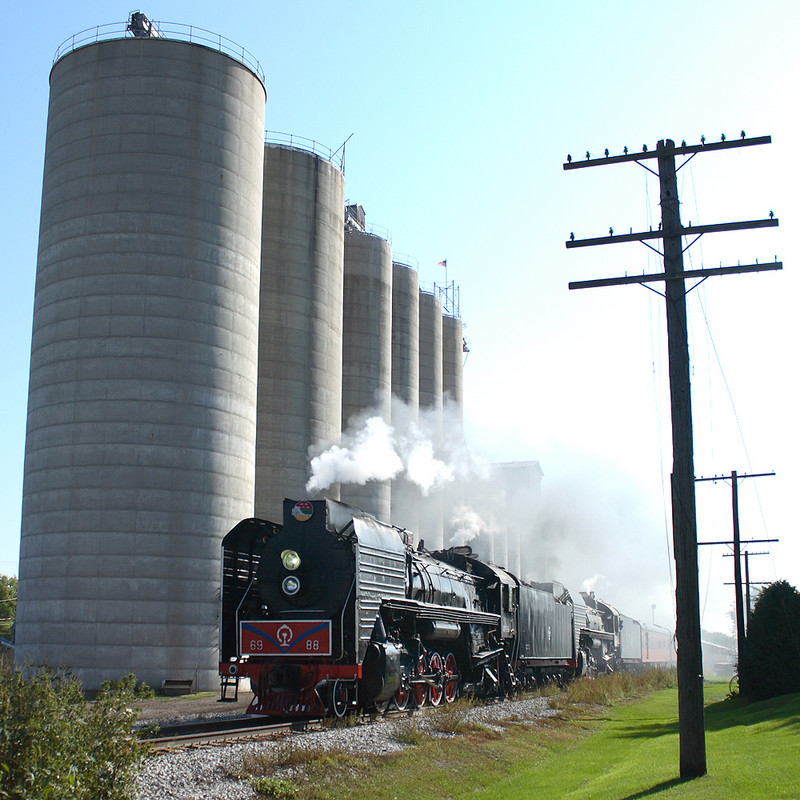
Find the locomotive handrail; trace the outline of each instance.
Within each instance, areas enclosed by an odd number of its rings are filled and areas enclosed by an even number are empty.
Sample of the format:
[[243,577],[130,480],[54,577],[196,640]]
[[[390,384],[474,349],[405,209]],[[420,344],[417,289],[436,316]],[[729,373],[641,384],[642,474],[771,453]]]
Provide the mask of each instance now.
[[[256,574],[254,573],[252,578],[241,598],[241,599],[235,610],[234,618],[237,634],[239,637],[240,625],[240,621],[239,612],[256,579]],[[241,642],[237,642],[237,650],[241,652]]]
[[353,577],[347,596],[343,605],[340,617],[340,651],[339,656],[334,660],[338,661],[344,658],[345,653],[344,634],[345,629],[344,624],[344,616],[347,609],[350,598],[353,593],[353,590],[356,584],[356,579],[357,571]]

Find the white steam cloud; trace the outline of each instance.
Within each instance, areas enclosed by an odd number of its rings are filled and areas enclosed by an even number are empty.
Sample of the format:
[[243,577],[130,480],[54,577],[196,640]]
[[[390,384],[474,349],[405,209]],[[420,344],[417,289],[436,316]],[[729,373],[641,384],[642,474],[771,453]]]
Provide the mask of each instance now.
[[363,485],[369,482],[405,478],[419,488],[423,495],[452,483],[456,478],[479,472],[484,468],[467,450],[454,411],[449,408],[427,412],[422,408],[416,415],[401,401],[393,398],[390,424],[377,412],[367,412],[353,418],[338,443],[328,445],[310,459],[311,476],[305,488],[310,494],[323,491],[335,483]]
[[468,506],[462,505],[454,508],[451,518],[451,525],[452,533],[448,546],[452,547],[464,545],[478,538],[481,534],[492,533],[491,528],[479,514]]
[[341,444],[332,446],[311,460],[312,475],[306,486],[307,491],[316,492],[326,489],[336,482],[361,485],[371,481],[382,481],[391,479],[397,476],[403,468],[403,462],[398,454],[391,427],[378,415],[365,419],[363,428],[343,438]]

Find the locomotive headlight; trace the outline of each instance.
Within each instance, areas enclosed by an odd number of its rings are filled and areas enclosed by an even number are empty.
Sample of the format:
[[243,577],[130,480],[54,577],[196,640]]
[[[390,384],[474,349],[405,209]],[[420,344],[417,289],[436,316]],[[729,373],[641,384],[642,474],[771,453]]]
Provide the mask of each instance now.
[[281,586],[285,595],[291,597],[297,594],[300,590],[301,585],[298,576],[290,575],[283,579]]
[[300,555],[296,551],[287,549],[281,552],[281,561],[285,569],[292,571],[297,570],[301,563]]

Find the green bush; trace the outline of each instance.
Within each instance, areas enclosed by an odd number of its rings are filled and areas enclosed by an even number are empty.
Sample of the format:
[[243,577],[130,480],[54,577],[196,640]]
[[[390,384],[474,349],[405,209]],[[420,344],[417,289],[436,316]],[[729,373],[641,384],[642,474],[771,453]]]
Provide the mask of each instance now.
[[746,639],[742,646],[739,668],[739,683],[742,696],[754,700],[761,700],[776,696],[800,691],[800,593],[786,581],[782,580],[766,586],[759,595],[750,618]]
[[107,682],[94,702],[87,701],[76,676],[44,668],[25,670],[0,670],[0,798],[36,800],[124,800],[134,796],[136,774],[147,747],[132,735],[132,728],[137,716],[130,705],[149,690],[137,690],[134,676],[130,675],[118,682]]

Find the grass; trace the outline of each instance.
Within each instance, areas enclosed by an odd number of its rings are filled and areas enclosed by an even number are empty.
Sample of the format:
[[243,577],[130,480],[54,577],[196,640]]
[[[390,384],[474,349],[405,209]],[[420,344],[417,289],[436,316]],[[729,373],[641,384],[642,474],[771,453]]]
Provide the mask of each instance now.
[[454,717],[436,724],[434,730],[456,735],[441,737],[420,730],[413,718],[397,738],[412,746],[399,753],[378,757],[357,756],[343,752],[286,750],[245,765],[238,775],[262,778],[263,796],[304,800],[346,800],[370,796],[370,800],[430,799],[507,800],[536,797],[557,800],[628,800],[655,797],[659,800],[800,799],[800,694],[749,705],[728,696],[727,682],[706,685],[706,736],[709,775],[682,783],[678,776],[677,689],[659,687],[674,680],[669,673],[641,678],[617,677],[609,681],[578,682],[549,702],[558,707],[556,717],[506,720],[503,732],[462,723],[466,709],[454,708]]
[[706,685],[706,738],[708,775],[692,781],[681,781],[678,772],[679,747],[676,690],[663,690],[638,702],[615,707],[589,721],[590,735],[577,738],[567,746],[547,748],[537,759],[496,784],[489,791],[470,794],[473,799],[506,800],[534,796],[580,800],[629,800],[658,796],[659,800],[751,800],[796,800],[800,795],[800,694],[746,706],[739,698],[728,698],[727,684]]

